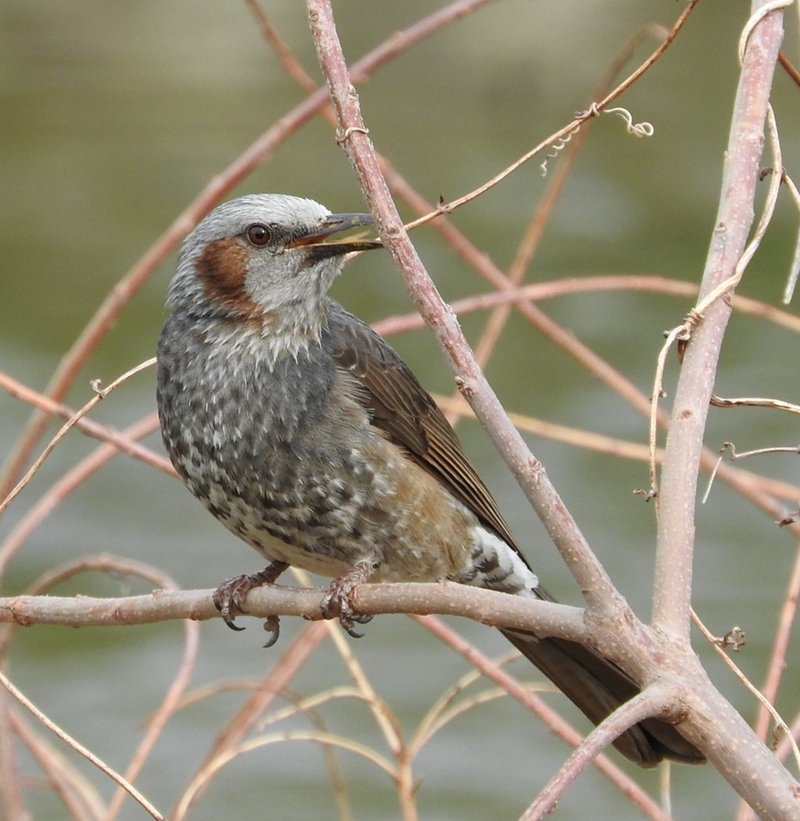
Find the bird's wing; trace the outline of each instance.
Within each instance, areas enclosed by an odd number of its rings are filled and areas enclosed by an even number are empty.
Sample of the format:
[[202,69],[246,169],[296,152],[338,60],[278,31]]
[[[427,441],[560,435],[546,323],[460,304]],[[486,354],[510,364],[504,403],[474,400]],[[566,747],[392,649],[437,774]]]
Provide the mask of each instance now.
[[368,326],[331,301],[329,308],[329,351],[339,367],[352,376],[362,389],[358,397],[368,411],[372,422],[392,442],[400,447],[422,467],[433,475],[486,526],[497,534],[522,556],[493,497],[468,460],[454,431],[439,408],[408,367],[394,350]]
[[[476,514],[479,520],[519,552],[493,498],[468,461],[454,432],[442,413],[411,371],[387,343],[366,326],[335,303],[331,303],[329,334],[324,344],[341,369],[352,376],[360,387],[359,398],[370,414],[372,423],[421,466],[436,477],[452,494]],[[540,637],[523,631],[503,630],[503,634],[595,723],[599,723],[621,704],[640,691],[628,674],[587,647],[555,637]],[[613,744],[627,757],[643,766],[652,766],[664,758],[693,763],[703,762],[704,756],[669,723],[656,719],[647,719],[620,736]],[[540,599],[554,600],[544,588],[537,586],[533,591]]]

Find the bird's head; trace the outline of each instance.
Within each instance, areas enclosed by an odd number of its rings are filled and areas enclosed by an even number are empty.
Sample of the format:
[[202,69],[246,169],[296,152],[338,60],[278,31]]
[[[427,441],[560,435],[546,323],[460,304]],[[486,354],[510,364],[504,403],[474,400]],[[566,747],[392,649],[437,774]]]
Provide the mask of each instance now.
[[313,200],[278,194],[247,195],[222,204],[209,213],[188,236],[184,242],[168,303],[171,309],[196,316],[245,323],[265,335],[296,330],[307,336],[316,330],[323,319],[325,294],[341,270],[348,253],[380,247],[380,242],[354,238],[337,238],[340,233],[349,229],[371,225],[373,219],[367,214],[334,214]]

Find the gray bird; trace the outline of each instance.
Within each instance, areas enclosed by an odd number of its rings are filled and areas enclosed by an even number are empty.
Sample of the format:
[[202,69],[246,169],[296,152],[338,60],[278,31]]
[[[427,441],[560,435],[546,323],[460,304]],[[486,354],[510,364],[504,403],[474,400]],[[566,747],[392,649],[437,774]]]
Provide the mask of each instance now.
[[[217,519],[271,562],[262,573],[230,579],[217,590],[214,600],[230,627],[250,588],[274,581],[289,564],[332,578],[325,603],[326,615],[338,615],[344,627],[354,633],[349,593],[361,581],[432,582],[442,579],[552,601],[522,555],[491,494],[468,461],[452,428],[410,369],[380,336],[326,295],[349,253],[378,247],[380,243],[355,239],[335,241],[339,232],[372,223],[368,214],[333,214],[315,201],[282,195],[249,195],[223,204],[210,213],[185,240],[168,298],[169,313],[158,342],[157,402],[164,444],[186,486]],[[584,646],[562,639],[503,629],[503,634],[596,724],[640,690],[623,671]],[[664,758],[695,763],[705,760],[669,723],[649,718],[616,740],[618,751],[643,766],[653,766]],[[277,638],[277,619],[268,622]]]

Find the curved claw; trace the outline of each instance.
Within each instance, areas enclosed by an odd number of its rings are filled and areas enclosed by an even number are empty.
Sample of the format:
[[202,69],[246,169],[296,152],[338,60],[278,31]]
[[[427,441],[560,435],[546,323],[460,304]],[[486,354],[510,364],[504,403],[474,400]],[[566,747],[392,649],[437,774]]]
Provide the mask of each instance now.
[[278,641],[280,633],[280,620],[277,614],[266,618],[263,625],[264,630],[269,633],[269,637],[263,647],[266,648],[272,647]]
[[251,577],[246,574],[226,579],[213,593],[212,600],[226,625],[232,630],[239,631],[246,629],[233,624],[237,614],[244,613],[244,602],[247,594],[252,587]]
[[[245,574],[229,578],[214,591],[212,598],[214,605],[218,609],[225,624],[234,631],[243,631],[245,627],[240,627],[234,623],[236,616],[245,613],[245,605],[247,594],[254,588],[267,584],[273,584],[281,573],[289,566],[285,562],[274,561],[264,570],[254,574]],[[279,621],[277,615],[267,618],[264,627],[271,635],[265,647],[270,647],[277,641],[279,634]]]
[[357,631],[352,625],[352,623],[348,625],[340,618],[340,622],[341,626],[347,634],[351,637],[355,639],[363,638],[365,634]]
[[373,616],[356,614],[351,598],[354,588],[368,579],[374,568],[369,563],[360,563],[351,568],[345,575],[331,582],[321,604],[322,616],[327,619],[338,617],[341,626],[347,634],[354,638],[362,638],[364,634],[354,630],[354,624],[364,624],[369,622]]

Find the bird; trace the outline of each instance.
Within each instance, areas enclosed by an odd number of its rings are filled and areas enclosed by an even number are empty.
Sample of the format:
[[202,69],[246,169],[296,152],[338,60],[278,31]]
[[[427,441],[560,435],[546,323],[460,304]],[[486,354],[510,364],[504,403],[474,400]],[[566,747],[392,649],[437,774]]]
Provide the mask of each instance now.
[[[279,194],[249,194],[218,205],[186,236],[169,290],[168,311],[157,345],[157,406],[165,449],[186,487],[225,526],[270,562],[262,572],[232,577],[217,588],[213,600],[229,627],[244,609],[248,590],[274,581],[290,565],[333,579],[323,600],[323,616],[338,616],[343,627],[357,637],[355,623],[363,621],[351,606],[350,593],[361,582],[453,582],[552,601],[518,546],[494,498],[469,461],[452,427],[411,369],[381,336],[327,295],[350,255],[381,247],[380,241],[362,238],[373,222],[367,213],[334,213],[311,199]],[[641,690],[631,677],[590,648],[562,638],[502,628],[502,633],[596,725]],[[698,764],[705,756],[669,723],[653,717],[639,723],[617,738],[614,745],[625,757],[647,768],[665,759]],[[275,616],[265,625],[277,639],[279,625]]]

